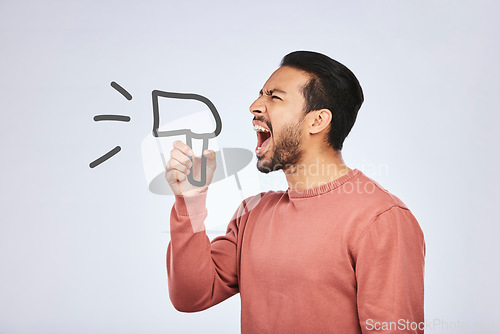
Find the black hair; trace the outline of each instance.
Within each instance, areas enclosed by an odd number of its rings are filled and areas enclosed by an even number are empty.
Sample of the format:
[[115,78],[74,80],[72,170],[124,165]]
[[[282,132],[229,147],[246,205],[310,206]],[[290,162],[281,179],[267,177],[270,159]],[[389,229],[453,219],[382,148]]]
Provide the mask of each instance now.
[[307,72],[311,77],[307,84],[303,87],[302,91],[306,102],[306,113],[314,110],[325,109],[329,109],[332,113],[332,118],[328,135],[328,142],[331,147],[338,151],[342,149],[344,141],[354,124],[359,110],[364,100],[362,89],[356,77],[347,67],[333,59],[323,54],[309,51],[295,51],[287,55],[282,59],[281,66],[286,66]]

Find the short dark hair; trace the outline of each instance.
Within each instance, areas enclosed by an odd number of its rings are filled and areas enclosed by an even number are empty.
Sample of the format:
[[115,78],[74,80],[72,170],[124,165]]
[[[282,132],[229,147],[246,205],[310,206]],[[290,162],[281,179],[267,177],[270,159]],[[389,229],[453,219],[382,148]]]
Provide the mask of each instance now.
[[303,88],[303,94],[306,101],[306,113],[312,111],[326,108],[332,112],[332,119],[328,135],[328,143],[336,150],[341,151],[345,139],[354,125],[358,112],[364,100],[363,91],[356,77],[347,67],[325,55],[320,53],[308,51],[295,51],[287,55],[282,59],[281,66],[287,66],[307,72],[311,77],[307,84]]

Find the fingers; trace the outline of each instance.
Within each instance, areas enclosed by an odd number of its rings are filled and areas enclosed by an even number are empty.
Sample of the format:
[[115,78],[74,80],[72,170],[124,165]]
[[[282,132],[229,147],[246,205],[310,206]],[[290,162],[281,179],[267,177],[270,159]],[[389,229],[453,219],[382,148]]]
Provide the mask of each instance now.
[[172,185],[177,183],[177,184],[182,182],[186,180],[187,179],[187,175],[185,173],[181,172],[178,170],[167,170],[166,175],[167,182]]
[[[192,185],[188,183],[187,176],[192,172],[195,180],[200,179],[201,168],[202,166],[200,157],[196,157],[189,146],[180,141],[173,142],[173,148],[170,153],[170,157],[166,167],[166,178],[175,194],[193,190]],[[216,153],[212,150],[204,150],[203,155],[207,161],[207,172],[206,176],[207,186],[211,182],[216,166]]]
[[174,150],[175,149],[177,149],[183,153],[188,156],[194,156],[194,152],[192,151],[190,147],[181,141],[178,140],[173,143]]
[[176,141],[173,145],[174,147],[170,153],[170,158],[167,163],[166,170],[166,176],[168,183],[172,185],[176,183],[182,182],[186,180],[191,168],[192,163],[189,157],[193,153],[191,149],[185,144],[180,141]]
[[207,160],[207,167],[215,171],[216,167],[216,153],[212,150],[205,150],[203,153],[203,154]]
[[192,162],[190,158],[183,152],[176,148],[172,149],[170,156],[171,156],[171,158],[167,164],[167,170],[168,168],[172,169],[176,169],[186,174],[187,175],[192,165]]

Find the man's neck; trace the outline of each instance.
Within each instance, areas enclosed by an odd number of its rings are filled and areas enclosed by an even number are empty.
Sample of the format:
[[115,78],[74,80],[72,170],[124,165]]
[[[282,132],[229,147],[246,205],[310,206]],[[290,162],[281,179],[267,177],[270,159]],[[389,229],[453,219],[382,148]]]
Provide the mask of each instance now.
[[284,170],[289,188],[295,190],[302,190],[317,187],[333,181],[350,172],[351,170],[344,162],[342,158],[341,153],[337,151],[333,151],[333,153],[304,157],[299,164],[295,165]]

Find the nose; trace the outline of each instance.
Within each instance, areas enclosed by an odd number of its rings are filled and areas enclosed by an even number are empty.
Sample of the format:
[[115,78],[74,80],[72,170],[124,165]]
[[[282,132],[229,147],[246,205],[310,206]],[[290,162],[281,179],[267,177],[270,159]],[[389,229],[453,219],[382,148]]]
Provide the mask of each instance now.
[[264,102],[262,96],[258,98],[251,104],[251,105],[249,109],[251,113],[255,116],[257,115],[261,115],[262,113],[266,112],[266,107]]

